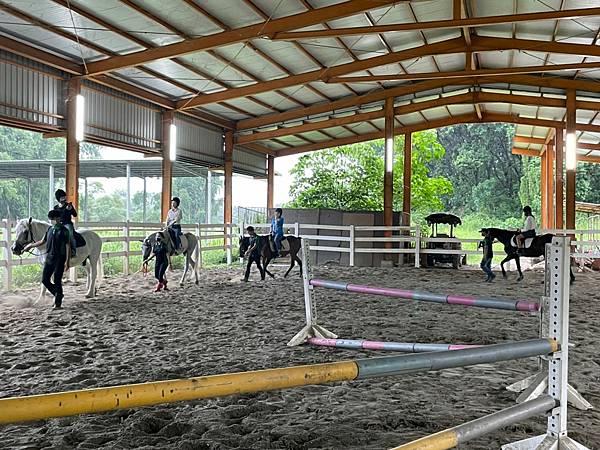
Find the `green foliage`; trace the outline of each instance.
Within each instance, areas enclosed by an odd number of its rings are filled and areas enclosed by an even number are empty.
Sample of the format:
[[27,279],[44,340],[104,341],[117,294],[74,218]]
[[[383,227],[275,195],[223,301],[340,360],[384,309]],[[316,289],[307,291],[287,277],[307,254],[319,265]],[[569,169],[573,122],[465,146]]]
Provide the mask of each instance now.
[[442,175],[450,179],[454,187],[454,196],[444,198],[446,210],[462,215],[476,213],[500,219],[520,214],[519,187],[522,172],[520,157],[511,154],[514,126],[507,124],[468,124],[442,128],[437,131],[438,139],[446,149],[445,157],[431,164],[432,173]]
[[[286,206],[300,208],[328,208],[355,211],[374,211],[383,209],[384,149],[384,140],[367,142],[339,147],[302,156],[290,172],[294,180],[290,188],[290,195],[293,199]],[[444,149],[437,141],[434,132],[428,131],[413,134],[412,169],[413,174],[411,184],[413,210],[429,212],[439,209],[442,205],[440,197],[452,193],[452,187],[449,181],[442,177],[430,177],[427,164],[444,156]],[[395,141],[394,174],[394,210],[402,210],[403,180],[403,139],[398,137]]]

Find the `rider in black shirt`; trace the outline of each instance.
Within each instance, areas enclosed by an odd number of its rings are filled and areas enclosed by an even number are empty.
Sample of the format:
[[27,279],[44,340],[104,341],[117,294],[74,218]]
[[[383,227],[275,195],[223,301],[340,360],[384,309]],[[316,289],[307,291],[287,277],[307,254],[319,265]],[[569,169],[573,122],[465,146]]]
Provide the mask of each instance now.
[[76,244],[74,232],[74,227],[72,217],[77,217],[77,211],[71,202],[67,202],[67,195],[65,191],[59,188],[55,193],[55,198],[60,203],[54,206],[54,210],[57,210],[60,214],[60,223],[64,225],[68,230],[70,234],[71,256],[72,257],[76,256]]

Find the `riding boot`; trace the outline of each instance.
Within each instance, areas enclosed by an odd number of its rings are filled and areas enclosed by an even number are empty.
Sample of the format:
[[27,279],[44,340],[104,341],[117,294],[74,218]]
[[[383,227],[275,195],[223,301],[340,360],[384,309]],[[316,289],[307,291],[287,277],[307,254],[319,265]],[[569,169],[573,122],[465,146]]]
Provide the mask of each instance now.
[[163,283],[159,282],[156,286],[154,290],[154,292],[158,292],[162,290],[163,286]]
[[163,290],[165,291],[169,291],[169,289],[167,287],[167,283],[168,283],[166,279],[163,279],[162,283],[163,285]]

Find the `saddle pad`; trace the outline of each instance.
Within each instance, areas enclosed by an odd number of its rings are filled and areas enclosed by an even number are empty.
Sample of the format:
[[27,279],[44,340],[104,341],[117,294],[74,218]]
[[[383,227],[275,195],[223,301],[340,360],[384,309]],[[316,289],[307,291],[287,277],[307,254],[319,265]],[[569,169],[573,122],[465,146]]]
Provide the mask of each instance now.
[[[529,248],[534,238],[526,238],[524,241],[524,248]],[[517,247],[516,238],[516,236],[513,236],[511,240],[511,244],[513,247]]]

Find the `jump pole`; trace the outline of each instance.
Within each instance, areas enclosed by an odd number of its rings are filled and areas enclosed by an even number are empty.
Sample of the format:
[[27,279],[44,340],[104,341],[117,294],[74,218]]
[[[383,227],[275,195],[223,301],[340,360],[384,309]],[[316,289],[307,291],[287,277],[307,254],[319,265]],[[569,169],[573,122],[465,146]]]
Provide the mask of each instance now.
[[386,342],[363,340],[339,339],[315,338],[310,338],[306,341],[309,345],[353,349],[378,350],[412,353],[416,353],[438,351],[444,351],[457,350],[467,348],[481,347],[481,345],[459,344],[414,343]]
[[547,430],[545,434],[501,446],[503,450],[556,450],[561,449],[590,450],[567,435],[568,356],[569,346],[568,334],[569,318],[569,280],[570,246],[568,237],[554,237],[549,249],[547,263],[549,267],[549,298],[548,331],[550,339],[560,346],[560,350],[548,356],[548,376],[554,380],[548,387],[548,393],[538,398],[530,400],[477,420],[417,440],[397,447],[393,450],[446,450],[471,439],[534,415],[549,411]]
[[458,350],[393,356],[282,368],[155,382],[89,389],[66,392],[0,399],[0,424],[46,419],[168,403],[222,397],[230,395],[269,391],[308,385],[317,385],[331,382],[359,380],[385,376],[393,376],[513,360],[554,353],[559,349],[556,341],[549,339],[536,339]]

